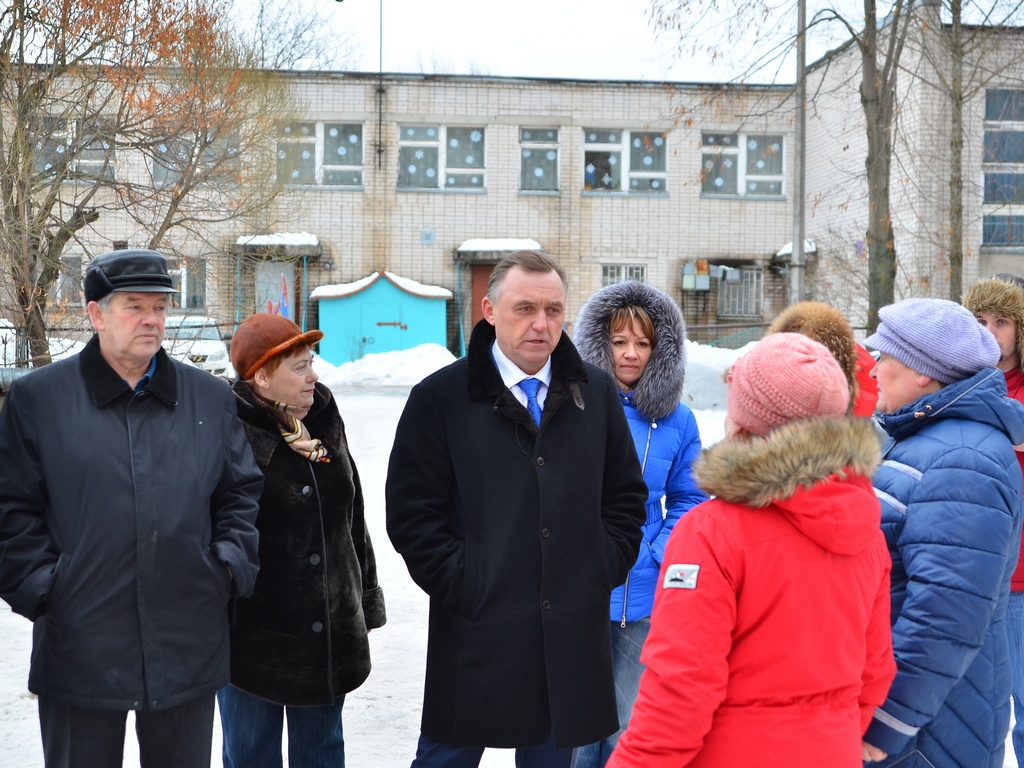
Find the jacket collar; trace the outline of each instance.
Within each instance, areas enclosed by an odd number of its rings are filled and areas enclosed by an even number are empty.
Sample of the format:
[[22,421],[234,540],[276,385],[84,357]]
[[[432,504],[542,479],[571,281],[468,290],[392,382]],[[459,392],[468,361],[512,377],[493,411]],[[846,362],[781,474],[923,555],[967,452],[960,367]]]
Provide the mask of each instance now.
[[[284,442],[276,420],[246,382],[238,379],[232,386],[235,397],[238,416],[246,427],[246,433],[258,465],[262,470],[268,466],[276,449]],[[336,407],[329,408],[333,400],[331,391],[318,381],[314,386],[314,402],[306,416],[302,420],[312,436],[319,438],[332,460],[339,457],[344,440],[342,422]]]
[[[104,407],[125,393],[132,395],[133,391],[126,381],[117,373],[102,356],[98,334],[94,334],[79,355],[80,370],[90,395],[97,406]],[[156,370],[146,390],[171,407],[177,405],[177,378],[172,364],[162,347],[156,354]]]
[[471,399],[483,399],[494,398],[494,411],[513,420],[535,436],[542,431],[559,408],[571,397],[577,407],[582,410],[585,406],[579,385],[589,383],[589,376],[586,366],[565,332],[551,355],[551,380],[543,409],[540,427],[536,425],[526,408],[522,405],[505,385],[496,367],[490,349],[496,338],[494,328],[485,320],[480,320],[473,330],[467,355],[468,375],[468,394]]
[[985,368],[972,376],[950,384],[935,392],[923,396],[912,403],[892,413],[877,414],[876,420],[894,440],[904,439],[914,434],[927,424],[946,419],[963,419],[987,424],[1007,434],[1013,444],[1024,442],[1024,406],[1007,397],[1006,378],[997,368]]
[[[496,337],[494,328],[485,320],[480,320],[472,331],[467,357],[469,371],[468,376],[468,391],[470,397],[476,399],[494,397],[506,389],[503,381],[494,363],[490,348]],[[559,342],[551,356],[552,372],[551,388],[559,383],[566,385],[570,382],[588,383],[589,377],[586,367],[566,333],[563,332]]]

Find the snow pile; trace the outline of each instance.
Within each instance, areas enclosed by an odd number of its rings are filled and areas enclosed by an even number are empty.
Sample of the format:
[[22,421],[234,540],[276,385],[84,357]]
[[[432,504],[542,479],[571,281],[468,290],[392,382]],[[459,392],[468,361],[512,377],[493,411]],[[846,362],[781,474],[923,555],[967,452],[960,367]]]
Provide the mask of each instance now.
[[724,411],[726,407],[726,396],[727,388],[724,378],[724,373],[738,358],[752,347],[757,342],[751,342],[739,349],[723,349],[687,341],[685,348],[687,360],[682,402],[694,410],[703,410]]
[[424,344],[409,350],[368,354],[359,360],[335,366],[317,356],[314,361],[314,368],[323,383],[329,388],[352,386],[370,387],[375,386],[400,386],[411,387],[432,373],[452,363],[456,358],[443,346],[436,344]]

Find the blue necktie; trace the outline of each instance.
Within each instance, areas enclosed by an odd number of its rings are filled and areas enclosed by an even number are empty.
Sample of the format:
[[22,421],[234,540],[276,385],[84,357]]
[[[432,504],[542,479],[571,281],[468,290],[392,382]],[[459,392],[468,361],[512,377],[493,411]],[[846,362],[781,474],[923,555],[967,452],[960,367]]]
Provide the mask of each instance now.
[[537,395],[542,382],[535,378],[527,378],[518,383],[520,387],[526,395],[527,399],[527,409],[535,422],[539,427],[541,419],[541,408],[537,399]]

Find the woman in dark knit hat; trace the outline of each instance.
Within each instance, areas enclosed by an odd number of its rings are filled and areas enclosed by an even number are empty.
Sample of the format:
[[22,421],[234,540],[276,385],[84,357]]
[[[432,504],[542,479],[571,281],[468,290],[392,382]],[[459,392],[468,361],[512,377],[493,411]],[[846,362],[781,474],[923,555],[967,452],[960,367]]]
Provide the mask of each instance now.
[[335,400],[312,369],[312,345],[324,336],[320,331],[304,332],[285,317],[261,313],[244,320],[233,337],[231,359],[240,379],[233,386],[238,411],[257,462],[266,477],[258,517],[260,570],[252,597],[235,603],[231,631],[231,685],[218,692],[224,738],[223,761],[225,767],[281,765],[282,720],[287,708],[289,765],[297,766],[344,766],[342,715],[345,694],[361,685],[370,672],[368,630],[384,625],[385,612],[370,539],[365,526],[361,488]]

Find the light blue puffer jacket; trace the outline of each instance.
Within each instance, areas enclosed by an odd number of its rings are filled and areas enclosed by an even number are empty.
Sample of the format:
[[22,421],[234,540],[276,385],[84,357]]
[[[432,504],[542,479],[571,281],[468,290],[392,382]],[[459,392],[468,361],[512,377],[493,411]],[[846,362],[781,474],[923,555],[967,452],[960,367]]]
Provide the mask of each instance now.
[[1001,768],[1010,711],[1010,675],[1004,619],[1011,576],[1016,564],[1021,532],[1021,472],[1012,445],[1024,442],[1024,406],[1006,397],[1005,376],[995,368],[987,368],[972,377],[947,386],[895,412],[877,417],[890,438],[883,449],[883,462],[873,480],[882,508],[882,527],[892,556],[891,605],[894,650],[899,670],[886,702],[877,711],[864,739],[890,755],[880,766],[900,764],[901,768]]
[[664,293],[646,284],[632,281],[606,287],[592,296],[581,310],[575,324],[573,340],[583,359],[615,375],[610,339],[609,320],[617,308],[636,305],[645,310],[654,324],[656,340],[644,374],[631,393],[620,395],[649,490],[644,538],[637,561],[624,584],[612,592],[609,617],[616,622],[632,622],[650,616],[661,562],[669,535],[681,514],[707,499],[692,478],[691,465],[701,450],[697,424],[691,410],[680,402],[685,370],[685,322],[677,305]]

